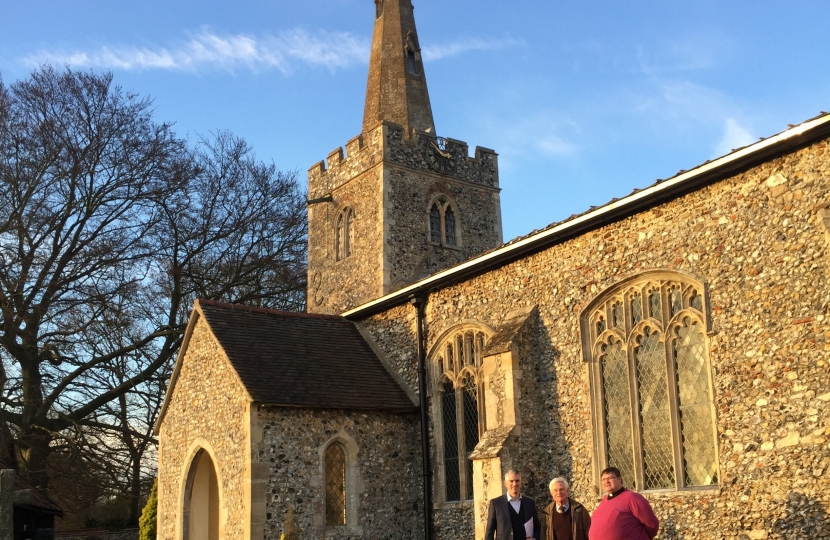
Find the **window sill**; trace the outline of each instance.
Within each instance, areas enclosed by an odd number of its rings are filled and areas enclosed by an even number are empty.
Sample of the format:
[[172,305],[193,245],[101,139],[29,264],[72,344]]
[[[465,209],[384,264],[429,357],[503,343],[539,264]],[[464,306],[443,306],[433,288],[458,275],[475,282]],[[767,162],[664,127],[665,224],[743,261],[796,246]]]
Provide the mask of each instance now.
[[[721,494],[721,490],[720,486],[707,486],[703,487],[676,489],[665,489],[653,490],[637,491],[631,488],[626,488],[650,499],[665,499],[681,497],[716,496]],[[595,498],[596,502],[602,501],[606,494]]]
[[429,241],[430,246],[446,249],[457,251],[462,251],[462,246],[458,245],[452,245],[431,241]]
[[474,500],[465,500],[463,501],[447,501],[436,503],[434,503],[433,508],[437,510],[446,509],[462,509],[466,507],[472,508],[474,505]]
[[330,525],[326,525],[324,531],[324,535],[329,537],[334,536],[353,535],[357,535],[359,536],[363,534],[362,527],[358,526],[344,525],[340,525],[334,526]]

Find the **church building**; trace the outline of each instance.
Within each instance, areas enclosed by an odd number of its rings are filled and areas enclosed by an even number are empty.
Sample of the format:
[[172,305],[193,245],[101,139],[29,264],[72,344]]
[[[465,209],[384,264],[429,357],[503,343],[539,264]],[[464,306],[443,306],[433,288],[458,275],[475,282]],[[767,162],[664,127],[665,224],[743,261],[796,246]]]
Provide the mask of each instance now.
[[350,539],[483,539],[488,500],[503,493],[502,477],[509,468],[522,472],[526,493],[543,506],[550,502],[547,483],[558,475],[570,479],[572,496],[592,512],[601,499],[600,471],[610,465],[620,469],[626,486],[646,496],[661,522],[659,539],[830,539],[830,324],[830,115],[824,114],[768,138],[520,238],[503,243],[497,152],[439,135],[433,117],[411,0],[375,0],[374,29],[362,132],[310,169],[308,177],[308,313],[291,313],[197,300],[156,427],[159,438],[159,540]]

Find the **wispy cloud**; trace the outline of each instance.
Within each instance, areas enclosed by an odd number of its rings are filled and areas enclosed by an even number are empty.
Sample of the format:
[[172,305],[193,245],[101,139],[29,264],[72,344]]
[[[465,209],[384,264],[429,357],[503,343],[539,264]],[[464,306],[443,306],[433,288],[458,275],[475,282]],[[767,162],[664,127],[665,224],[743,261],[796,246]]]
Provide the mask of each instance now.
[[320,31],[312,33],[303,29],[294,29],[281,32],[273,36],[259,37],[244,34],[220,35],[205,27],[183,43],[169,47],[103,46],[93,51],[54,51],[42,50],[28,56],[24,59],[27,64],[37,66],[45,63],[66,64],[76,68],[97,68],[117,70],[173,70],[194,72],[198,71],[247,69],[253,71],[276,69],[288,75],[299,63],[333,70],[342,69],[366,62],[370,45],[367,39],[346,33]]
[[637,59],[642,72],[653,75],[658,74],[705,70],[713,67],[730,55],[733,48],[731,39],[719,33],[705,32],[682,36],[656,44],[646,48],[640,47],[637,51]]
[[[310,31],[298,28],[280,32],[275,35],[257,36],[246,34],[221,34],[204,27],[180,43],[170,46],[105,45],[93,50],[40,50],[23,58],[30,67],[44,64],[69,65],[76,68],[95,68],[126,71],[163,70],[194,72],[217,70],[233,71],[243,69],[255,72],[274,69],[288,75],[300,65],[322,67],[333,71],[367,63],[371,43],[367,38],[344,32]],[[463,54],[471,51],[492,50],[519,45],[521,41],[509,37],[501,39],[468,38],[446,44],[424,48],[423,55],[426,60],[432,61]]]
[[523,45],[525,43],[510,37],[498,39],[464,38],[453,42],[431,46],[424,47],[422,51],[423,58],[428,61],[433,60],[438,60],[449,57],[456,56],[471,51],[477,51],[494,50]]
[[741,125],[733,118],[728,118],[725,122],[723,135],[716,148],[716,155],[719,156],[729,153],[734,149],[737,149],[755,142],[757,138],[751,134],[749,130]]

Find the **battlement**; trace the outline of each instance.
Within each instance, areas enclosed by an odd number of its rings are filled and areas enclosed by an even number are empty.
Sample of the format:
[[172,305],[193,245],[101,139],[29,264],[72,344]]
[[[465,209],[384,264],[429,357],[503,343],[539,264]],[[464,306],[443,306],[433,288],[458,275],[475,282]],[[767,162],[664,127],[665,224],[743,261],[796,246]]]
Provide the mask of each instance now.
[[356,136],[349,140],[344,147],[339,147],[329,153],[325,161],[320,161],[310,168],[308,173],[309,187],[309,198],[322,197],[330,193],[351,179],[356,177],[366,170],[382,162],[383,150],[381,125],[366,136],[362,134]]
[[384,161],[388,163],[439,174],[467,182],[498,189],[498,155],[492,149],[476,146],[473,156],[469,156],[469,147],[466,142],[446,137],[444,148],[438,152],[436,135],[414,130],[408,138],[403,126],[387,121],[379,124],[368,133],[359,135],[349,140],[344,147],[339,147],[329,153],[325,161],[317,162],[309,171],[309,198],[323,197],[358,175]]

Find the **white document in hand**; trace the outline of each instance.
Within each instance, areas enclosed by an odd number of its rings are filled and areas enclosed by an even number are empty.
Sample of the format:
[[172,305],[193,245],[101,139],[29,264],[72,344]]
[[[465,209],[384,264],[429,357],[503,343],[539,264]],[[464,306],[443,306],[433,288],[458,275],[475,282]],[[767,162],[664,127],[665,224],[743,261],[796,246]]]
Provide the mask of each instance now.
[[524,525],[524,526],[526,533],[526,537],[533,538],[534,536],[534,530],[533,521],[531,517]]

